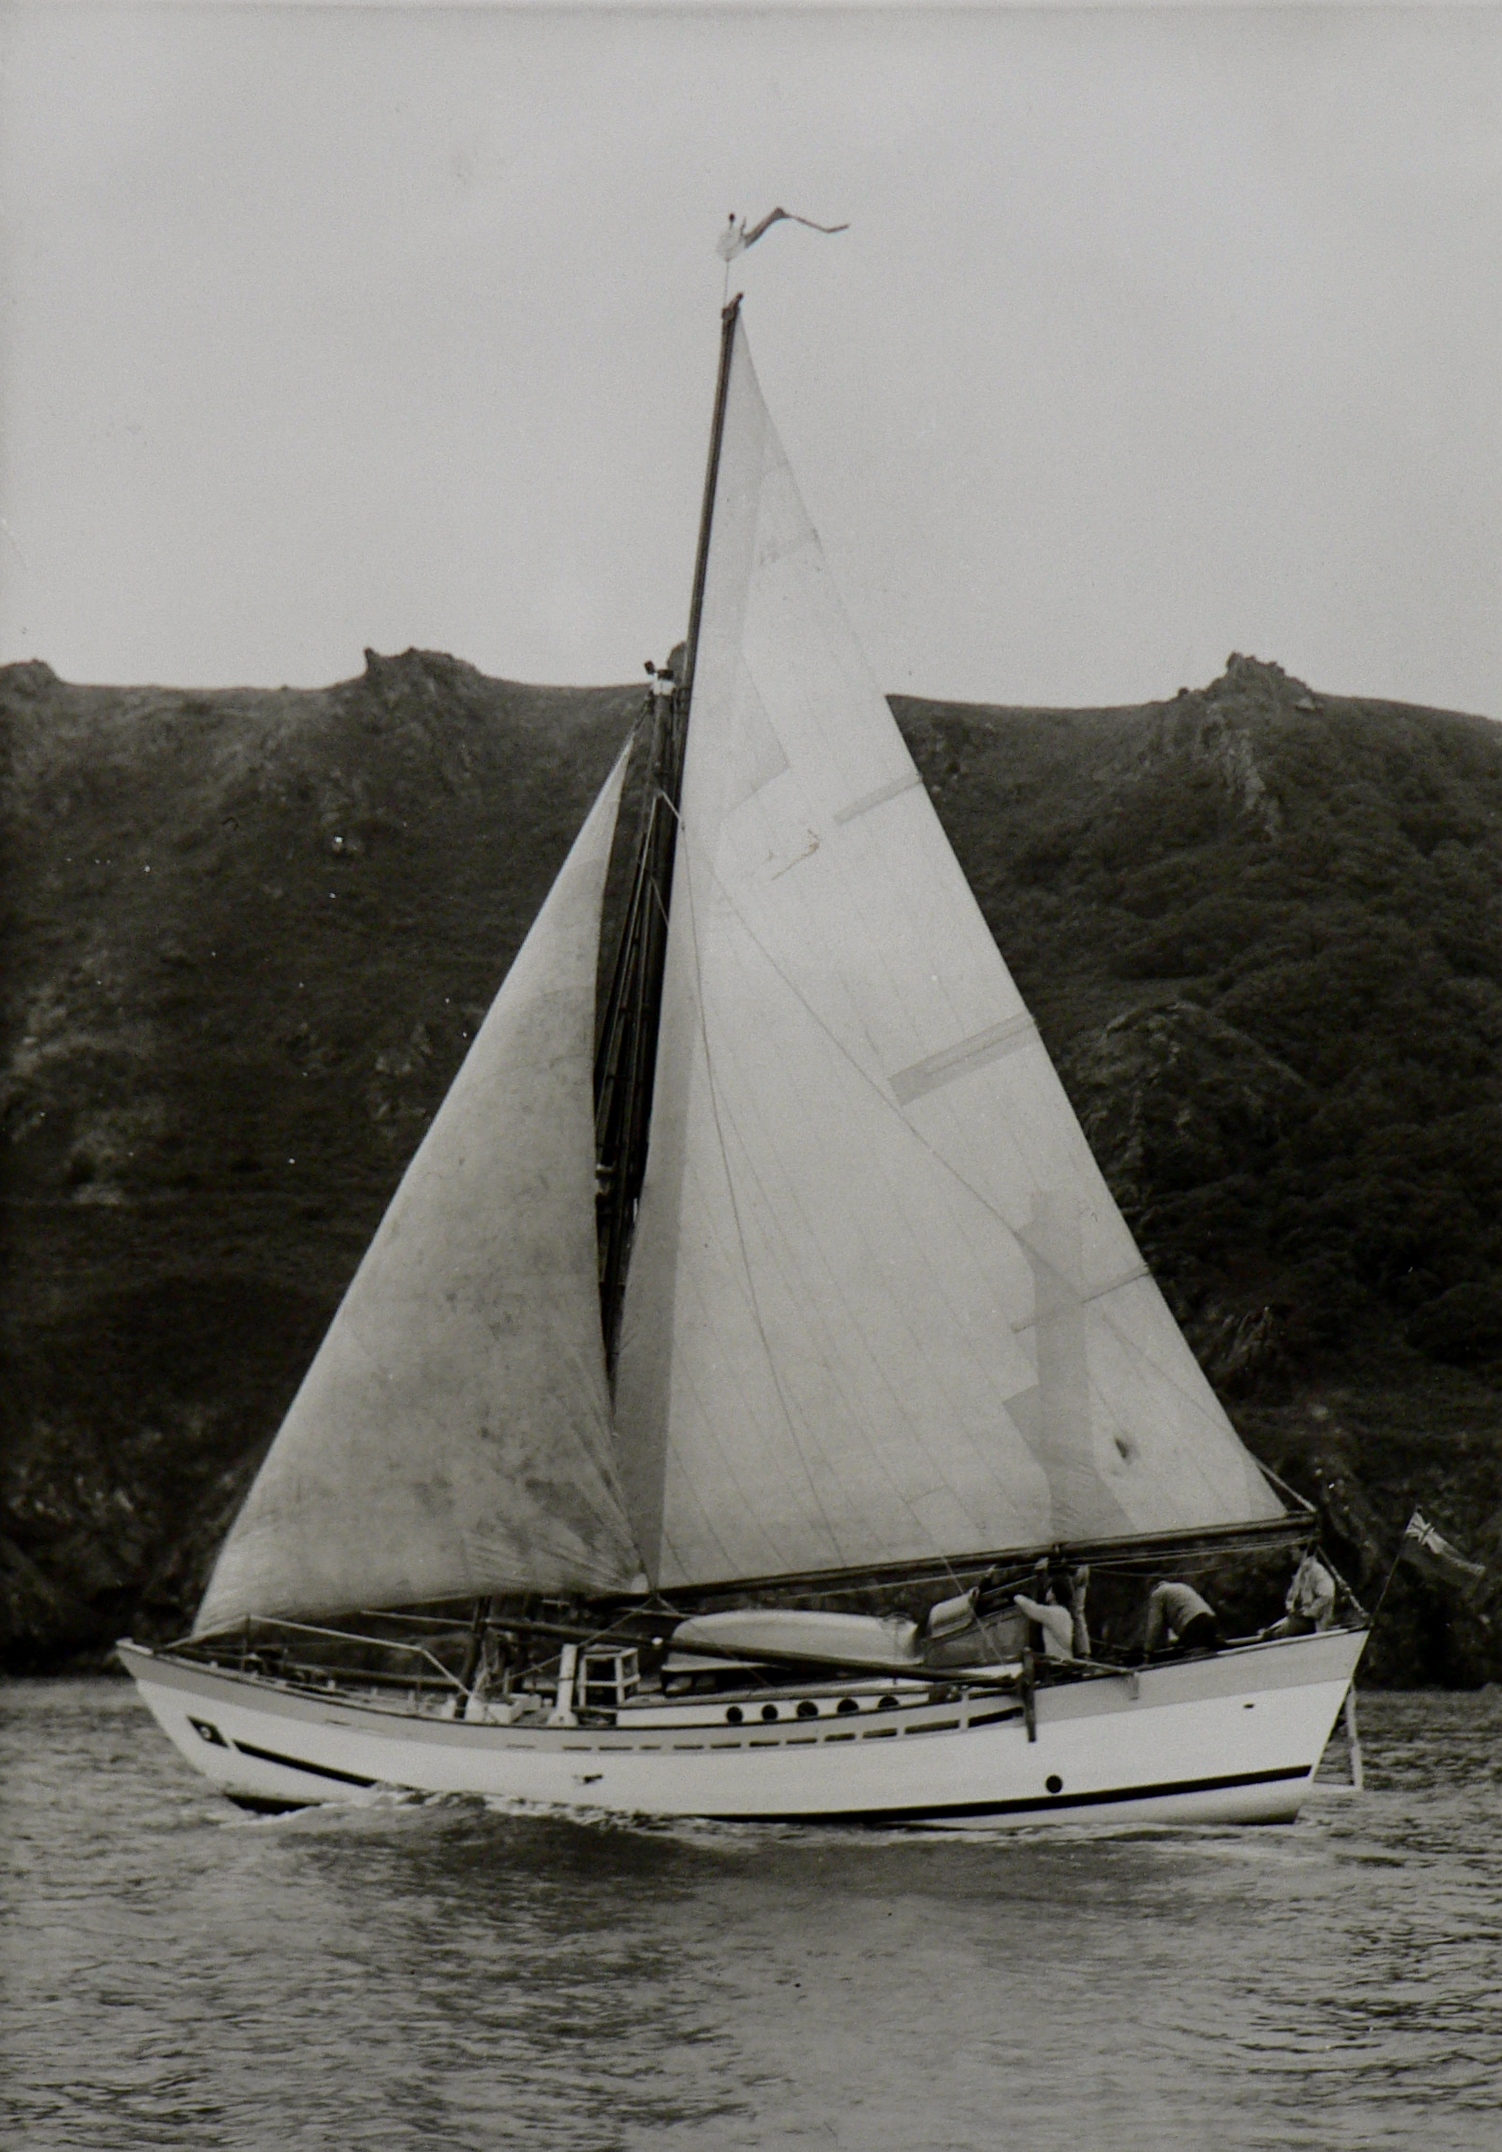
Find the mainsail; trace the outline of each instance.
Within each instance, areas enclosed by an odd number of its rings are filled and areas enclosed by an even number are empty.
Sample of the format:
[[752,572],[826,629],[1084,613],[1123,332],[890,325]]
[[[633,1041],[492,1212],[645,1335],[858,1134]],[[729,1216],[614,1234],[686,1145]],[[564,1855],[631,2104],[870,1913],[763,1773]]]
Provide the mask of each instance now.
[[634,1534],[653,1583],[674,1586],[1257,1522],[1283,1513],[1188,1350],[1113,1201],[848,626],[734,322],[693,681],[647,1165],[622,1316],[616,1383],[616,1436]]
[[365,1257],[222,1550],[194,1631],[214,1633],[247,1614],[309,1617],[515,1589],[602,1592],[627,1588],[640,1568],[614,1469],[596,1270],[592,1075],[597,957],[603,885],[624,774],[624,756],[598,798]]

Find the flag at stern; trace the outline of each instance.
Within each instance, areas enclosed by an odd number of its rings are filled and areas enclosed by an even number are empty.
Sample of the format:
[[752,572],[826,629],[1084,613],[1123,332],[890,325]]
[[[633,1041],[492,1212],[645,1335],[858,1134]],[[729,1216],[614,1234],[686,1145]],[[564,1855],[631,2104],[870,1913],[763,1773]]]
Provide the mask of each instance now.
[[1417,1507],[1408,1521],[1400,1548],[1400,1556],[1426,1576],[1456,1587],[1469,1596],[1476,1596],[1487,1582],[1487,1572],[1483,1566],[1465,1557],[1435,1529]]

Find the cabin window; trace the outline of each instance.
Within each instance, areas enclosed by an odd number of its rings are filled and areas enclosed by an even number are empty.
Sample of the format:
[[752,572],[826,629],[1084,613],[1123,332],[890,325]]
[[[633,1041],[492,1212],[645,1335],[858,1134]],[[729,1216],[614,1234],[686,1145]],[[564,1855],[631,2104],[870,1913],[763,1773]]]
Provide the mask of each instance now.
[[780,1715],[778,1705],[771,1703],[762,1705],[760,1715],[763,1721],[770,1722],[777,1721]]
[[857,1699],[847,1696],[841,1698],[836,1706],[838,1714],[845,1715],[857,1712],[860,1708]]
[[818,1705],[808,1698],[799,1702],[797,1706],[797,1715],[801,1720],[818,1717]]
[[738,1725],[742,1723],[744,1715],[740,1706],[732,1705],[727,1708],[725,1716],[727,1724]]

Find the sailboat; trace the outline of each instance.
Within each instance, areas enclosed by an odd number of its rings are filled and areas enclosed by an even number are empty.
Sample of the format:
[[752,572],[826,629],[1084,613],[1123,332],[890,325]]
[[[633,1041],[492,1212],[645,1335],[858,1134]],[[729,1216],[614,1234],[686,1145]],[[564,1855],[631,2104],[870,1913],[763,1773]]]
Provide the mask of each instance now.
[[1307,1545],[1316,1527],[1244,1449],[1134,1245],[854,638],[758,385],[738,300],[725,309],[688,638],[675,683],[642,720],[624,927],[602,966],[602,918],[631,750],[622,751],[389,1207],[220,1552],[190,1637],[118,1652],[176,1748],[234,1801],[268,1811],[408,1789],[632,1815],[997,1829],[1051,1822],[1261,1822],[1295,1816],[1347,1694],[1367,1633],[1363,1614],[1193,1652],[1055,1651],[1016,1599],[1085,1564],[1145,1581]]

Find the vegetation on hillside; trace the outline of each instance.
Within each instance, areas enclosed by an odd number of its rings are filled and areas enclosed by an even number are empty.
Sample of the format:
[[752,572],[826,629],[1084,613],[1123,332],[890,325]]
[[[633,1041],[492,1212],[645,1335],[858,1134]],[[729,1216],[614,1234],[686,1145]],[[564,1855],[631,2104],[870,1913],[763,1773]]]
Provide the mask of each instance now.
[[[98,1651],[125,1626],[160,1635],[184,1624],[214,1547],[388,1198],[637,709],[636,689],[536,690],[488,679],[448,657],[410,651],[324,692],[71,688],[36,663],[0,671],[7,858],[3,1058],[8,1276],[0,1626],[11,1665],[49,1665]],[[1485,720],[1315,695],[1275,667],[1236,657],[1212,687],[1140,709],[1052,713],[895,700],[894,707],[966,871],[1140,1242],[1249,1442],[1320,1507],[1351,1580],[1375,1589],[1413,1499],[1495,1562],[1502,1519],[1502,734]],[[1386,1678],[1473,1680],[1502,1671],[1502,1646],[1427,1585],[1397,1582],[1371,1663]]]

